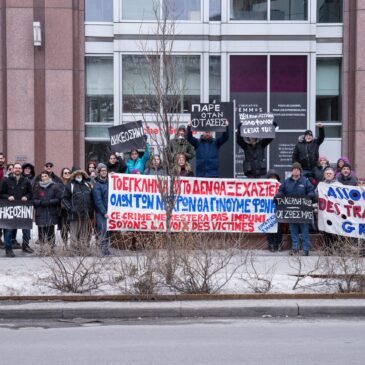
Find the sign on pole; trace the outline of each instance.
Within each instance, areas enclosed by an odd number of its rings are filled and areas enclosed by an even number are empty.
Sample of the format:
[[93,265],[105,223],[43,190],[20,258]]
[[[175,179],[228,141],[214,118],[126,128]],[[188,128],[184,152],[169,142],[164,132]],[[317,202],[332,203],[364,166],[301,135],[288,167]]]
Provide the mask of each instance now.
[[191,119],[191,124],[192,130],[201,131],[210,131],[221,132],[226,130],[227,124],[232,125],[233,123],[233,102],[222,102],[220,103],[208,103],[192,104]]
[[144,130],[142,125],[142,121],[137,121],[116,126],[108,128],[110,138],[111,150],[113,153],[120,152],[128,152],[133,149],[144,149],[146,144],[144,137]]

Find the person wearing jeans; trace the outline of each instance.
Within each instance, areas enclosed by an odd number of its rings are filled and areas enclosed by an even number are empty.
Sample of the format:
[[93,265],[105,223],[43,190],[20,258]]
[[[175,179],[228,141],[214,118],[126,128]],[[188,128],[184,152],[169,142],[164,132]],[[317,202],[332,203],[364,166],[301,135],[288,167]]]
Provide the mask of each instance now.
[[[279,191],[275,198],[278,198],[288,196],[305,196],[309,197],[313,199],[315,196],[314,192],[314,188],[307,178],[301,175],[302,171],[301,163],[295,162],[292,166],[292,175],[284,181],[284,183],[279,187]],[[290,232],[291,232],[292,245],[292,249],[291,254],[298,254],[300,249],[300,245],[299,232],[302,236],[302,247],[304,256],[308,256],[310,248],[309,235],[309,223],[289,223]]]

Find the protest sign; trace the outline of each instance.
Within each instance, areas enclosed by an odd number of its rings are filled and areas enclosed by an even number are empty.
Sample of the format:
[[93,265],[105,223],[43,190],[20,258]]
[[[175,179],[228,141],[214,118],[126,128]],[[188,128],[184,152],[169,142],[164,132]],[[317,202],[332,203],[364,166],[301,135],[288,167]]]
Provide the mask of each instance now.
[[33,215],[33,207],[31,202],[13,201],[5,200],[1,199],[0,202],[0,228],[7,229],[32,229]]
[[363,187],[347,186],[338,183],[328,184],[321,182],[318,186],[318,226],[319,230],[338,235],[359,238],[365,238],[365,191]]
[[263,113],[256,114],[242,113],[238,112],[238,118],[241,124],[240,129],[241,136],[245,137],[258,138],[275,138],[275,127],[273,124],[274,118],[273,114]]
[[191,119],[191,126],[193,130],[202,131],[219,131],[217,132],[225,131],[227,126],[227,121],[231,126],[233,122],[233,102],[223,102],[221,103],[210,103],[192,104]]
[[284,196],[276,199],[277,206],[276,215],[277,221],[280,223],[311,223],[313,219],[313,206],[312,199],[304,196]]
[[[182,178],[177,181],[174,189],[178,193],[175,197],[175,205],[170,224],[171,231],[204,232],[264,232],[276,232],[277,228],[273,198],[277,192],[279,184],[276,180],[266,180],[262,179],[250,180],[195,178]],[[114,174],[109,177],[108,215],[107,230],[134,231],[166,231],[166,212],[164,202],[160,193],[161,189],[168,192],[170,182],[167,177],[162,183],[155,176],[148,176],[121,174]]]
[[113,153],[120,152],[128,152],[132,149],[144,149],[146,144],[144,137],[144,130],[142,125],[142,121],[134,122],[123,124],[113,127],[108,128],[110,139],[111,149]]

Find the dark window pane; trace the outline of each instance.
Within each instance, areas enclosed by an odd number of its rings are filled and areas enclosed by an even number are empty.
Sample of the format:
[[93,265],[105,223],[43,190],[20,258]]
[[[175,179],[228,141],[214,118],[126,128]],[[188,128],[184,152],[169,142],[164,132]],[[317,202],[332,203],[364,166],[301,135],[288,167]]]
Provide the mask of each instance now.
[[341,0],[317,0],[317,21],[320,23],[342,23],[343,19],[343,1]]
[[104,162],[104,163],[108,161],[109,153],[111,152],[110,147],[109,141],[85,141],[85,162],[92,160],[95,160],[99,162]]
[[220,21],[221,19],[221,0],[210,0],[209,5],[209,20],[212,21]]
[[221,99],[221,57],[219,56],[210,56],[209,59],[209,102],[213,102],[214,100],[218,103]]
[[230,11],[230,20],[267,20],[267,0],[231,0],[230,5],[231,6]]
[[114,118],[113,73],[113,59],[110,57],[86,57],[86,123],[113,122]]
[[307,0],[271,0],[271,20],[308,20],[308,4]]
[[339,105],[340,97],[338,96],[317,96],[316,103],[316,120],[319,121],[340,121],[339,109]]
[[85,0],[85,21],[111,22],[113,21],[113,0]]

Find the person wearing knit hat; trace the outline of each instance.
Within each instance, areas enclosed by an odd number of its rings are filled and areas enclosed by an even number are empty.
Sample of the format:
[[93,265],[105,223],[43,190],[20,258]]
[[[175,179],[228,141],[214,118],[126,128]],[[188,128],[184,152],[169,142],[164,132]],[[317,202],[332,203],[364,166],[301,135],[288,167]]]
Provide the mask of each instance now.
[[345,162],[342,166],[340,175],[337,177],[337,181],[344,185],[355,186],[357,185],[358,179],[352,173],[351,165],[349,163]]
[[106,165],[100,162],[97,167],[98,175],[95,180],[95,184],[92,192],[95,208],[96,226],[97,236],[99,241],[101,252],[103,256],[107,256],[111,254],[109,250],[110,238],[109,233],[107,229],[107,222],[108,214],[107,216],[108,206],[108,169]]
[[195,157],[195,150],[193,146],[187,141],[186,136],[186,128],[184,125],[180,125],[177,130],[175,135],[173,139],[169,141],[169,145],[166,149],[166,151],[170,156],[171,154],[171,162],[174,162],[177,154],[181,154],[181,153],[185,154],[186,158],[188,161]]
[[318,138],[313,138],[313,132],[309,129],[304,132],[304,136],[302,135],[299,137],[298,142],[294,148],[292,158],[292,162],[299,162],[302,166],[302,174],[305,176],[313,176],[313,168],[317,165],[319,157],[319,147],[323,142],[325,138],[324,127],[320,122],[315,125],[318,127],[319,133]]
[[313,171],[314,177],[314,181],[312,181],[312,183],[314,182],[314,185],[317,186],[319,182],[323,181],[324,177],[324,172],[326,168],[330,166],[329,160],[324,156],[320,156],[318,162],[318,164],[314,167]]
[[[302,167],[300,163],[294,162],[292,166],[292,173],[290,177],[286,179],[282,185],[280,185],[278,194],[275,197],[275,199],[280,198],[287,196],[293,197],[294,196],[304,196],[313,199],[315,198],[314,189],[313,185],[309,181],[306,177],[302,175]],[[301,232],[302,246],[304,256],[308,256],[310,248],[309,233],[309,223],[289,223],[290,230],[292,242],[292,249],[291,254],[298,254],[299,252],[300,244],[299,240],[300,240],[299,232]]]

